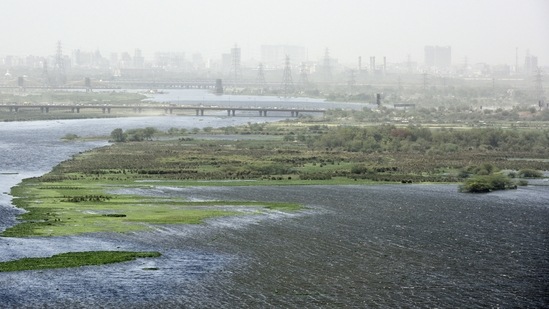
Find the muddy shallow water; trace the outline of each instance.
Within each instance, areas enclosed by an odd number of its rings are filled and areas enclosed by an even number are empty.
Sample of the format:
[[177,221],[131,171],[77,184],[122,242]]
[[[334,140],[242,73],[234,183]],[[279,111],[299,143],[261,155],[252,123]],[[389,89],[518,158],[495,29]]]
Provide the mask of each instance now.
[[[308,205],[304,211],[290,214],[274,213],[211,220],[207,224],[195,226],[164,226],[148,232],[31,240],[0,239],[2,250],[7,247],[44,246],[61,251],[81,245],[88,247],[157,250],[163,252],[164,257],[119,264],[75,269],[6,273],[0,274],[0,300],[6,308],[37,307],[103,308],[178,307],[287,307],[291,308],[338,307],[430,307],[505,308],[549,306],[548,286],[549,273],[549,191],[547,187],[530,186],[516,190],[479,195],[457,193],[456,185],[379,185],[373,186],[224,187],[175,189],[154,187],[141,194],[182,196],[196,199],[294,201]],[[28,249],[12,249],[12,257]]]

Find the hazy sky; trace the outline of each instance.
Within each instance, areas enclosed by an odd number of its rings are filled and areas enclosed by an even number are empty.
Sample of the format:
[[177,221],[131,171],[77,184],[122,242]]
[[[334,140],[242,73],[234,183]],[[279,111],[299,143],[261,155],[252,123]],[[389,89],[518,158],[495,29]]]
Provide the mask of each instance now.
[[237,43],[242,49],[242,57],[260,59],[260,44],[300,45],[308,48],[310,61],[323,57],[325,48],[329,48],[331,56],[345,63],[356,63],[357,56],[362,56],[365,64],[370,56],[387,57],[388,62],[404,62],[409,54],[413,60],[423,63],[423,46],[428,45],[451,45],[453,64],[463,63],[467,55],[469,63],[484,62],[494,64],[515,62],[515,48],[518,47],[521,65],[527,49],[539,58],[539,64],[549,65],[549,0],[153,0],[0,0],[0,55],[49,55],[55,52],[56,41],[61,40],[65,55],[76,49],[92,51],[98,49],[108,58],[109,53],[127,51],[132,55],[135,48],[141,48],[145,57],[152,57],[155,51],[181,51],[187,54],[202,52],[205,58],[217,58]]

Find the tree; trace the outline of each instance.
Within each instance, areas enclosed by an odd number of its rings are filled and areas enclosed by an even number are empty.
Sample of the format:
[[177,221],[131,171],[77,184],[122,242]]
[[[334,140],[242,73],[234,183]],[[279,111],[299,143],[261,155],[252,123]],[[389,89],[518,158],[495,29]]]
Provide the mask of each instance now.
[[144,139],[148,140],[152,140],[153,135],[159,131],[156,128],[152,127],[146,127],[143,131],[143,135]]
[[117,128],[113,130],[110,135],[113,142],[125,142],[126,140],[126,135],[121,128]]

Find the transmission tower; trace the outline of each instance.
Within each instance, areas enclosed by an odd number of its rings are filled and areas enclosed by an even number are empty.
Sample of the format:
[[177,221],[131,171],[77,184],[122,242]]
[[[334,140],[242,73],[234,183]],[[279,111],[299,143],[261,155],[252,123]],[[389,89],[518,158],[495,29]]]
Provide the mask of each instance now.
[[327,47],[325,50],[325,53],[323,61],[323,65],[324,81],[328,83],[331,82],[332,78],[331,66],[330,59],[329,50]]
[[307,87],[309,84],[307,69],[306,63],[302,62],[300,68],[300,83],[303,88]]
[[536,95],[539,102],[540,109],[542,108],[544,103],[544,99],[543,78],[541,69],[538,68],[535,80]]
[[356,84],[355,71],[356,70],[350,69],[349,71],[348,80],[347,82],[350,89],[353,89]]
[[57,48],[55,57],[54,62],[53,70],[55,75],[55,84],[58,86],[62,85],[66,83],[66,76],[64,62],[62,51],[61,41],[57,41]]
[[290,58],[287,54],[285,58],[285,63],[283,73],[283,77],[282,88],[284,95],[284,97],[288,97],[294,92],[294,88],[291,71]]
[[265,88],[266,86],[266,82],[264,72],[264,67],[262,63],[259,63],[258,68],[258,72],[257,76],[256,81],[260,88]]

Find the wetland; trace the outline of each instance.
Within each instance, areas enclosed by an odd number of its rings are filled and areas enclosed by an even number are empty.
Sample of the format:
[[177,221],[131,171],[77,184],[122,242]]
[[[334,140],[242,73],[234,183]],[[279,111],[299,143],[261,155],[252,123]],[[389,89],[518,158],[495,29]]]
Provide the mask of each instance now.
[[[5,308],[77,307],[138,308],[146,306],[171,307],[285,307],[289,308],[344,307],[547,307],[549,274],[549,206],[545,174],[514,190],[495,191],[485,194],[458,193],[458,184],[470,176],[495,173],[511,178],[525,176],[527,171],[547,171],[547,130],[478,128],[438,129],[406,125],[347,126],[304,119],[268,124],[265,118],[213,117],[165,117],[45,121],[1,124],[3,163],[0,227],[4,234],[0,239],[0,263],[29,258],[47,258],[69,252],[101,252],[105,251],[158,252],[161,256],[99,266],[6,272],[0,277],[0,298]],[[149,127],[158,129],[152,140],[108,144],[109,134],[116,129],[130,130]],[[60,140],[69,133],[78,137],[70,141]],[[269,117],[268,122],[283,120]]]

